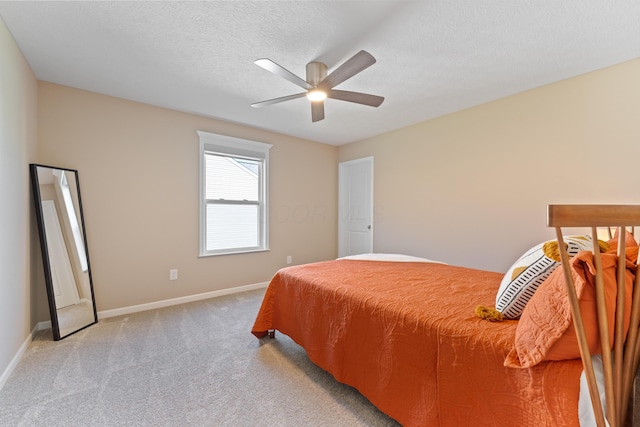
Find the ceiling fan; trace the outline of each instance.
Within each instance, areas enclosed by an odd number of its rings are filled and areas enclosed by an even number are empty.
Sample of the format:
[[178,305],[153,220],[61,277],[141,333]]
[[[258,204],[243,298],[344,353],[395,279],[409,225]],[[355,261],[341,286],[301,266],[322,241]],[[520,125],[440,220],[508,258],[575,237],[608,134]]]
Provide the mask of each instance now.
[[254,61],[255,64],[303,88],[306,92],[285,96],[252,104],[251,107],[262,107],[307,96],[311,102],[312,116],[312,122],[316,122],[324,119],[324,99],[329,98],[377,107],[384,101],[384,97],[358,92],[335,90],[334,87],[364,70],[376,62],[375,57],[362,49],[327,76],[327,66],[321,62],[311,62],[306,65],[306,81],[299,77],[269,59],[264,58]]

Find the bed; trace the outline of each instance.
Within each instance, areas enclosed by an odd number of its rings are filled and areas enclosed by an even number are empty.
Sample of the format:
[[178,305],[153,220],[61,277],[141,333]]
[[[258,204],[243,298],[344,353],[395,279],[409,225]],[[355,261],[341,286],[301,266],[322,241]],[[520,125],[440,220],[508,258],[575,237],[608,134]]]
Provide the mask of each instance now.
[[[283,268],[276,273],[269,284],[252,330],[257,338],[273,336],[275,330],[287,335],[305,349],[310,360],[333,375],[336,380],[354,387],[381,410],[405,426],[468,426],[472,425],[565,426],[579,426],[585,396],[583,365],[580,354],[557,357],[524,351],[517,345],[523,340],[520,328],[528,321],[535,323],[540,313],[523,312],[517,319],[494,322],[478,316],[477,307],[494,307],[505,282],[505,273],[477,270],[410,257],[383,256],[381,260],[354,257]],[[551,354],[566,337],[572,323],[549,343]],[[562,277],[562,268],[557,268],[540,284],[540,296],[548,281]],[[562,301],[561,307],[548,314],[555,317],[569,306]],[[634,264],[627,267],[627,275],[636,273]],[[527,304],[525,310],[540,303],[532,299]],[[553,328],[564,321],[552,317]],[[557,288],[542,301],[547,305]],[[584,381],[581,402],[581,375]],[[626,282],[635,282],[632,275]]]

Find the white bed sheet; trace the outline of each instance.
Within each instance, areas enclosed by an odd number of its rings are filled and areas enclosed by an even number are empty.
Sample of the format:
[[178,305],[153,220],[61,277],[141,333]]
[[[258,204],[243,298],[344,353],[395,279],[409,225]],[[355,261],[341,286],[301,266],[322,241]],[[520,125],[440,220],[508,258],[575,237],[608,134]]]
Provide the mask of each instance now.
[[[579,415],[580,427],[596,427],[597,425],[594,414],[593,406],[590,397],[587,380],[583,370],[580,378]],[[596,379],[598,390],[603,407],[606,414],[606,402],[604,388],[604,376],[603,372],[602,359],[601,355],[594,355],[592,358],[592,362]],[[609,426],[609,422],[605,419],[606,426]]]
[[429,259],[423,258],[400,254],[374,253],[364,253],[366,254],[361,254],[342,257],[337,259],[358,260],[377,261],[400,262],[426,262],[433,263],[446,264],[446,263]]

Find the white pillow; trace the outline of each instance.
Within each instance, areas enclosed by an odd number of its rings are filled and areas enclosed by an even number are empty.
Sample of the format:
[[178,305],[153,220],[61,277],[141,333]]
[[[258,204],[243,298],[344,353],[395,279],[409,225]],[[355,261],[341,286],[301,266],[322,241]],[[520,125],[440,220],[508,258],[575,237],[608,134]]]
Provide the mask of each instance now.
[[[526,305],[542,282],[560,265],[560,261],[557,240],[551,240],[540,244],[530,249],[517,260],[506,273],[502,281],[496,297],[496,309],[508,319],[519,319]],[[592,237],[588,236],[563,236],[569,257],[573,257],[579,252],[585,250],[592,250]]]

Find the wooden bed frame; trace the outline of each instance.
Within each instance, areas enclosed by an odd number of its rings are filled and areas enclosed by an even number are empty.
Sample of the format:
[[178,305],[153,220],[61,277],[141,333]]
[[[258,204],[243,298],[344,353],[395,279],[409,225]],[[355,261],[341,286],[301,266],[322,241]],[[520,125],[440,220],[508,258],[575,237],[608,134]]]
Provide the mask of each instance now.
[[[613,353],[610,358],[607,352],[602,356],[605,376],[606,407],[616,409],[603,411],[577,299],[562,230],[571,227],[590,228],[594,243],[593,258],[596,265],[596,300],[602,344],[609,343],[606,307],[603,301],[603,286],[597,232],[600,227],[615,227],[619,232],[640,225],[640,206],[620,205],[549,205],[548,210],[548,226],[556,229],[565,280],[582,362],[578,359],[558,361],[544,359],[540,364],[526,369],[501,368],[515,335],[517,319],[494,324],[476,318],[472,313],[476,303],[492,305],[501,274],[441,265],[412,266],[405,286],[397,265],[392,273],[370,263],[356,264],[362,277],[352,278],[350,272],[355,264],[340,260],[285,268],[276,274],[269,285],[252,331],[258,337],[273,336],[276,329],[290,337],[304,348],[312,361],[329,372],[338,380],[356,388],[384,412],[405,425],[466,425],[479,416],[497,416],[489,424],[501,425],[506,421],[531,425],[578,426],[577,406],[578,378],[584,366],[597,426],[605,426],[605,417],[611,427],[640,424],[640,376],[638,369],[640,354],[640,292],[633,292],[630,326],[626,332],[622,326],[625,313],[617,311]],[[412,369],[424,359],[430,363],[430,344],[438,347],[434,368],[418,367],[417,371],[409,373],[409,382],[419,380],[422,371],[440,379],[438,388],[431,389],[429,384],[423,385],[420,394],[436,399],[425,403],[427,416],[416,415],[415,404],[411,408],[413,415],[406,415],[401,402],[387,402],[384,387],[397,391],[408,382],[394,383],[394,377],[385,378],[380,384],[372,383],[368,377],[379,375],[371,356],[379,347],[397,345],[405,349],[415,346],[395,330],[390,330],[388,335],[380,335],[379,330],[385,328],[392,314],[391,322],[409,322],[417,334],[415,348],[403,352],[421,360],[412,359],[403,354],[384,354],[380,356]],[[427,306],[435,320],[428,326],[421,325],[431,320],[407,318],[397,307],[413,312],[423,310],[421,303],[404,299],[416,288],[426,297],[441,287],[449,292],[457,302],[446,310]],[[472,374],[471,383],[488,387],[486,391],[474,391],[469,403],[463,394],[460,402],[456,400],[457,388],[467,379],[456,371],[464,360],[483,360],[479,370],[497,370],[490,375]],[[625,289],[626,250],[624,240],[620,237],[617,249],[618,262],[617,289]],[[431,274],[441,279],[453,269],[462,270],[461,276],[454,280],[417,283]],[[482,351],[476,359],[455,359],[477,347],[496,360],[485,362]],[[392,307],[379,309],[384,301],[375,299],[377,292],[389,296]],[[461,280],[471,287],[470,298],[478,301],[465,301],[465,290],[458,285]],[[468,330],[458,333],[449,323],[465,324]],[[307,300],[302,288],[311,288],[315,300]],[[361,368],[352,361],[359,358],[365,366],[359,374],[350,371]],[[374,307],[374,313],[358,312],[365,304]],[[617,307],[623,307],[624,292],[618,292]],[[354,346],[366,348],[362,355],[354,356]],[[339,300],[337,294],[343,294],[355,299]],[[480,411],[464,418],[460,414],[476,410]],[[355,307],[355,314],[345,311],[345,307]],[[350,332],[349,328],[358,326],[362,332]],[[631,267],[637,272],[637,258]],[[449,347],[461,347],[458,354]],[[344,338],[337,339],[335,334],[345,334]],[[516,393],[519,400],[508,400]],[[337,314],[337,326],[331,323]],[[436,342],[426,336],[436,335]],[[522,410],[512,408],[522,403]],[[637,273],[633,286],[640,280]],[[351,365],[342,360],[352,359]],[[479,291],[486,284],[487,290]]]

